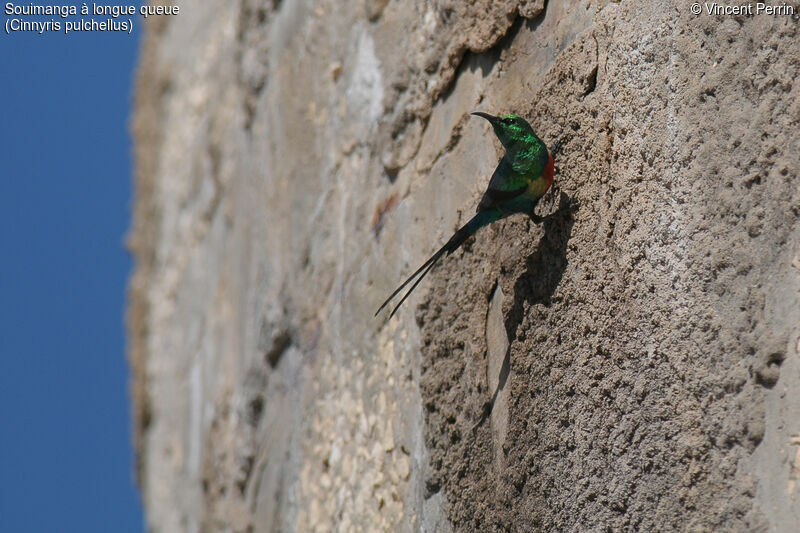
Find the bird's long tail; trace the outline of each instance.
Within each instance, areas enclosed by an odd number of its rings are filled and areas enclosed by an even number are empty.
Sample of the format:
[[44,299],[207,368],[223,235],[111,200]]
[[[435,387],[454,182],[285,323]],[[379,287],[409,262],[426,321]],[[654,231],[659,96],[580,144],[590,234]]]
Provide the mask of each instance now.
[[486,210],[478,213],[462,227],[435,253],[391,294],[376,311],[375,316],[405,287],[413,280],[417,278],[409,290],[405,294],[393,309],[389,317],[392,317],[421,281],[445,253],[449,254],[455,251],[465,242],[467,238],[474,234],[481,228],[499,219],[501,214],[498,210]]

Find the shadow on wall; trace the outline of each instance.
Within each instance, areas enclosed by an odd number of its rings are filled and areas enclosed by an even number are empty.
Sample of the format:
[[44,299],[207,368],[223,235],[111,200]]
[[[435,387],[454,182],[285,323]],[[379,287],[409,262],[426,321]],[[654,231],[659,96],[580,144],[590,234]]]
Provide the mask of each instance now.
[[561,280],[567,264],[566,251],[574,222],[572,211],[575,206],[574,201],[569,198],[567,194],[560,191],[558,210],[545,218],[543,224],[544,233],[536,250],[526,258],[526,271],[519,276],[514,285],[513,303],[505,322],[509,343],[516,339],[517,330],[523,319],[525,303],[531,306],[541,303],[547,306]]
[[567,264],[566,251],[574,222],[572,212],[576,204],[561,190],[558,210],[544,218],[543,227],[544,232],[537,249],[526,258],[526,270],[515,280],[512,306],[505,321],[505,326],[509,345],[506,351],[500,372],[498,385],[488,403],[486,404],[479,420],[473,427],[473,432],[484,423],[491,413],[499,393],[504,389],[510,370],[510,361],[511,345],[516,338],[517,329],[523,320],[526,302],[529,307],[540,303],[549,306],[550,300],[561,280]]

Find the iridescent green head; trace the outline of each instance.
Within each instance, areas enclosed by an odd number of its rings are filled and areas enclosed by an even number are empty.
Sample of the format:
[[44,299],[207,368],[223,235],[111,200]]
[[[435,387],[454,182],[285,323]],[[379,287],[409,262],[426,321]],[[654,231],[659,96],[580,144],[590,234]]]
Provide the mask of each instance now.
[[507,150],[511,150],[516,147],[529,143],[537,138],[531,127],[525,119],[517,115],[513,114],[494,116],[481,112],[473,112],[472,115],[478,116],[486,119],[492,126],[496,135]]

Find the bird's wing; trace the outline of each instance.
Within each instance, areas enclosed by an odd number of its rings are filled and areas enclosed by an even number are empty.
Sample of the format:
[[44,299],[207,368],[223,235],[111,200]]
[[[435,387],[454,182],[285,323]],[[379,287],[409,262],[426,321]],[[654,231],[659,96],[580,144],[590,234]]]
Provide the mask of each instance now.
[[523,179],[517,180],[513,179],[514,173],[508,158],[504,155],[497,167],[481,200],[476,211],[480,212],[498,207],[501,204],[518,197],[526,191],[528,186],[527,182]]

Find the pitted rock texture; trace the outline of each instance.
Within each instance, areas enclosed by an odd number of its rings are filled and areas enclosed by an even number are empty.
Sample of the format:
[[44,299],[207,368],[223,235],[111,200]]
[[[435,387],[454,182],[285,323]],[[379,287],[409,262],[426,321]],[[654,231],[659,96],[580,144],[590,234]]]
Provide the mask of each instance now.
[[[800,154],[800,51],[796,16],[694,16],[682,2],[446,2],[247,0],[240,3],[183,2],[180,16],[149,20],[136,88],[136,201],[130,245],[136,259],[128,314],[139,478],[151,532],[393,531],[793,531],[800,518]],[[502,151],[486,123],[468,116],[469,111],[522,114],[556,153],[556,186],[541,202],[542,225],[517,215],[486,228],[438,266],[394,318],[372,315],[387,294],[470,217]]]
[[[797,110],[791,108],[798,69],[797,26],[789,21],[744,20],[738,38],[717,42],[710,31],[719,21],[694,19],[669,13],[630,25],[619,22],[636,14],[622,10],[609,22],[600,15],[596,27],[563,52],[525,112],[558,128],[554,135],[567,139],[557,181],[581,206],[575,213],[559,209],[543,227],[532,230],[526,220],[509,220],[478,236],[472,249],[439,268],[430,297],[416,316],[423,329],[422,398],[427,411],[426,439],[434,470],[427,483],[430,491],[444,490],[455,529],[572,530],[760,530],[770,525],[769,507],[758,502],[759,477],[775,475],[742,468],[765,436],[764,393],[779,381],[780,369],[797,336],[797,279],[790,266],[798,241],[798,155],[786,147],[797,144]],[[503,316],[511,343],[509,435],[499,443],[485,424],[474,436],[468,432],[491,393],[484,378],[487,348],[482,330],[488,310],[487,279],[496,279],[507,297]],[[588,95],[581,71],[597,77]],[[500,470],[492,458],[500,448],[506,462]],[[772,527],[788,531],[792,520]],[[796,388],[796,374],[786,380]],[[798,506],[784,495],[784,505]]]

